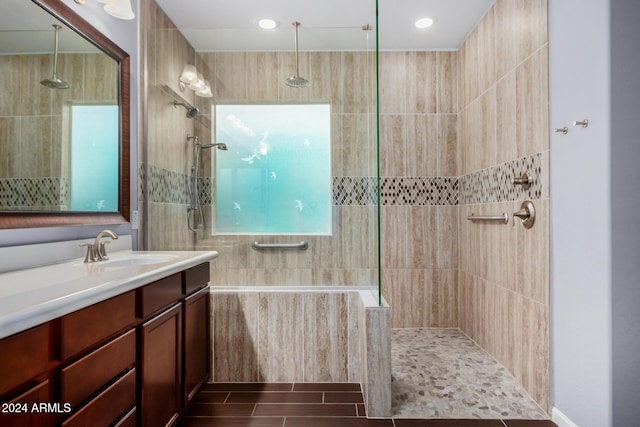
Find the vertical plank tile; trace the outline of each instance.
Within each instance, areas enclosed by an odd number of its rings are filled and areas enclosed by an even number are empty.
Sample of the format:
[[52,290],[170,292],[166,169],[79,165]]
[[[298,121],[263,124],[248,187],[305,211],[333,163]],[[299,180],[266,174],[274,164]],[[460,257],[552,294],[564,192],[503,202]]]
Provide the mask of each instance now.
[[304,324],[302,294],[290,293],[259,293],[259,338],[258,343],[259,381],[270,382],[291,382],[303,377],[303,342]]

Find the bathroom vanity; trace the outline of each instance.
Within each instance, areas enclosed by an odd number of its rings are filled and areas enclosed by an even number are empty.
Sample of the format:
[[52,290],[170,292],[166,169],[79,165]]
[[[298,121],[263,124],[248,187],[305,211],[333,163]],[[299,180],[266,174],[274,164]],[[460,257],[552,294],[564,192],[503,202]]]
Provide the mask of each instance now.
[[217,252],[169,252],[163,253],[123,251],[116,254],[106,262],[87,264],[77,261],[0,274],[0,425],[21,426],[110,426],[163,426],[175,424],[201,386],[209,377],[210,368],[209,291],[209,261],[217,256]]

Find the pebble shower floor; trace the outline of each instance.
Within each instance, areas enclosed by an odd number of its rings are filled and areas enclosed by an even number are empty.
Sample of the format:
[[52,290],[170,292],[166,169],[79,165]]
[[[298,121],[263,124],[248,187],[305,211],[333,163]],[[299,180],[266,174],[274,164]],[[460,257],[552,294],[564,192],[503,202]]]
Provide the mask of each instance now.
[[392,400],[394,418],[454,418],[497,419],[549,419],[545,413],[506,369],[459,329],[417,328],[392,329]]

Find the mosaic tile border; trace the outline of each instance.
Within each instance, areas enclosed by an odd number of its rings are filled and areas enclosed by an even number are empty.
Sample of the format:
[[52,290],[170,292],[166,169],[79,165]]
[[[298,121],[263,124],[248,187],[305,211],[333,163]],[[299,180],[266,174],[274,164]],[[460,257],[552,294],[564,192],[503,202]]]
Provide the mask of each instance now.
[[[382,206],[450,206],[471,204],[492,203],[529,199],[533,200],[542,198],[542,153],[537,153],[459,177],[382,177],[380,181],[380,197]],[[139,172],[139,196],[142,201],[147,195],[150,202],[189,204],[189,175],[152,166],[148,167],[148,174],[142,163]],[[338,206],[368,206],[377,204],[378,190],[375,177],[339,176],[332,179],[333,205]],[[198,182],[200,202],[204,205],[211,205],[213,201],[214,177],[200,177]],[[534,181],[528,191],[511,183],[512,178],[519,176],[526,172]]]
[[343,176],[339,177],[333,177],[332,182],[333,205],[337,206],[360,205],[377,205],[377,185],[375,177],[360,177]]
[[186,174],[165,169],[150,165],[147,170],[147,181],[148,201],[158,203],[189,204],[189,187],[188,185],[190,177]]
[[69,180],[65,177],[38,177],[34,178],[4,178],[0,179],[0,209],[13,209],[17,208],[47,210],[55,210],[66,209],[70,193]]
[[381,179],[381,203],[383,206],[396,205],[416,205],[421,206],[428,205],[445,206],[458,205],[458,177],[385,177]]
[[[460,177],[460,197],[459,204],[465,205],[470,204],[493,203],[508,201],[531,199],[540,199],[542,195],[542,185],[541,181],[542,171],[542,153],[537,153],[469,174]],[[511,179],[517,177],[526,173],[533,179],[533,183],[529,189],[525,190],[520,186],[511,184]]]
[[[154,166],[149,166],[147,176],[147,169],[144,164],[140,164],[138,175],[139,179],[138,200],[143,202],[147,197],[148,191],[148,201],[158,203],[188,204],[190,200],[190,192],[189,183],[191,178],[190,175],[161,168]],[[208,205],[212,204],[213,177],[199,177],[198,182],[198,189],[201,205]]]
[[[395,205],[456,205],[458,198],[458,177],[382,177],[381,182],[381,202],[382,206]],[[375,177],[333,177],[333,197],[334,205],[340,206],[349,205],[377,205],[377,186]]]

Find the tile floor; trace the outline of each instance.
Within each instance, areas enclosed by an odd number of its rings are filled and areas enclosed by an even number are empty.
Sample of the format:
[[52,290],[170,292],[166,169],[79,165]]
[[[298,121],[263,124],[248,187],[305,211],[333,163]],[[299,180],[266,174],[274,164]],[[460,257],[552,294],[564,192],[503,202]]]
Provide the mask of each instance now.
[[370,427],[556,427],[553,422],[541,420],[530,421],[516,420],[464,420],[376,419],[367,419],[365,414],[362,395],[359,384],[347,383],[332,384],[328,383],[214,383],[205,385],[187,413],[179,423],[179,427]]
[[480,419],[549,419],[545,413],[506,369],[459,329],[415,328],[392,329],[392,405],[394,418],[457,418]]

